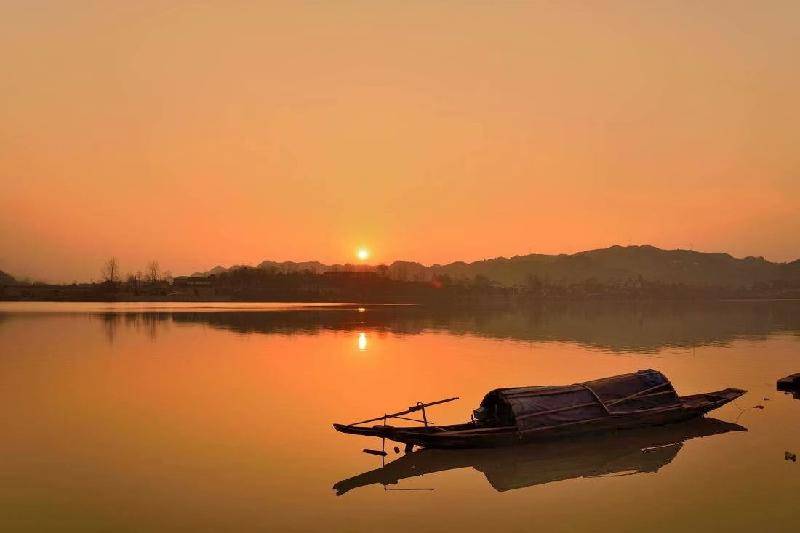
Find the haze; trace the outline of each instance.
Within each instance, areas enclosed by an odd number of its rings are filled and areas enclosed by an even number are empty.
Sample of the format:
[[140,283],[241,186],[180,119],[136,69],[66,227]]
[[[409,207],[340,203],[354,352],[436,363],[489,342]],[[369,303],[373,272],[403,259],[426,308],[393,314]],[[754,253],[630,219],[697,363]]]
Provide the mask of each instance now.
[[529,2],[525,3],[417,2],[246,3],[242,2],[45,2],[5,0],[0,15],[0,270],[52,281],[96,279],[103,259],[116,254],[124,271],[140,269],[152,258],[177,274],[223,265],[274,260],[354,261],[358,247],[369,249],[371,262],[407,259],[428,263],[540,252],[555,254],[631,242],[760,256],[779,261],[797,258],[800,229],[799,71],[800,2]]

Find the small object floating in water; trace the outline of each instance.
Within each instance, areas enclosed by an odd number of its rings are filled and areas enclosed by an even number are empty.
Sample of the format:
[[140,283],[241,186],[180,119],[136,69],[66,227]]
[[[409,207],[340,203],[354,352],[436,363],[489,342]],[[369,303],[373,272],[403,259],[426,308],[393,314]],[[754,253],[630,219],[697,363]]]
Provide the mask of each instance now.
[[797,461],[797,455],[794,453],[787,451],[785,451],[785,460],[795,462]]
[[680,445],[682,443],[678,442],[674,442],[676,443],[671,443],[662,445],[652,446],[646,447],[641,449],[641,452],[646,453],[648,453],[656,451],[660,449],[676,446]]
[[363,449],[363,452],[369,454],[378,456],[382,456],[384,457],[388,455],[387,452],[379,450],[367,449]]
[[[342,433],[385,438],[406,444],[406,451],[415,446],[434,448],[462,448],[493,447],[534,442],[555,437],[632,428],[663,425],[699,417],[736,399],[747,391],[731,388],[700,394],[679,396],[668,379],[656,370],[643,370],[638,372],[564,386],[538,386],[494,389],[487,394],[474,414],[473,420],[462,424],[438,426],[427,423],[423,426],[401,427],[386,425],[387,418],[401,418],[411,412],[422,411],[423,420],[428,421],[424,408],[458,399],[453,398],[415,405],[404,411],[349,424],[334,424],[334,428]],[[367,427],[361,424],[382,420],[383,424]]]
[[758,409],[762,410],[765,409],[765,406],[760,404],[758,405],[753,406],[754,409]]
[[800,373],[796,373],[782,378],[777,381],[777,390],[784,391],[796,391],[800,390]]

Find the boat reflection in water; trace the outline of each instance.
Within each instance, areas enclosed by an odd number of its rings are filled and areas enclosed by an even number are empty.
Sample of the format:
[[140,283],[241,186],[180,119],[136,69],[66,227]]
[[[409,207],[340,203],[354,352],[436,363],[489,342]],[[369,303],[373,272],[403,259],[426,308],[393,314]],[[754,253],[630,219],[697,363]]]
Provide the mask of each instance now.
[[743,426],[710,418],[701,418],[692,421],[660,427],[620,431],[607,435],[555,440],[543,443],[507,448],[454,450],[424,449],[406,454],[382,467],[338,482],[332,487],[340,496],[353,489],[373,484],[394,485],[401,480],[447,470],[471,467],[483,473],[492,487],[499,492],[570,479],[611,475],[628,475],[656,472],[675,458],[686,440],[737,431],[747,431]]

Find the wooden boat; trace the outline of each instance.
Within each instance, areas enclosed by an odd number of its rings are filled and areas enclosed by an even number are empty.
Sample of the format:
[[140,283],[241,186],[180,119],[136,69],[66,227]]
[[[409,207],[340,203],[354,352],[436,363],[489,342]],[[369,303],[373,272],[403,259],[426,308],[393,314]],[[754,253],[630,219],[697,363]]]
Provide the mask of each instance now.
[[[406,410],[350,424],[333,424],[336,430],[343,433],[379,437],[406,444],[406,450],[410,451],[415,446],[430,448],[465,448],[494,447],[535,442],[551,438],[621,429],[664,425],[699,417],[736,399],[747,391],[731,388],[700,394],[679,396],[670,382],[663,374],[654,370],[642,370],[638,372],[564,386],[540,386],[496,389],[488,393],[474,412],[471,422],[444,426],[431,425],[427,421],[425,408],[457,399],[451,398],[425,404],[420,403]],[[386,425],[387,419],[396,418],[408,420],[404,415],[422,410],[424,426],[406,427]],[[382,425],[366,426],[362,424],[382,420]]]
[[395,485],[406,479],[419,478],[434,473],[463,468],[473,468],[484,475],[492,488],[500,492],[572,479],[624,474],[655,473],[674,459],[688,440],[736,432],[747,431],[745,427],[711,418],[702,417],[679,424],[610,432],[598,436],[588,435],[568,440],[552,440],[515,447],[511,450],[494,448],[451,450],[424,449],[403,455],[379,468],[339,481],[332,487],[340,496],[354,489],[374,484]]
[[777,380],[777,389],[781,391],[792,391],[800,389],[800,373],[795,373]]
[[800,399],[800,373],[796,373],[777,380],[777,390],[790,394],[792,394],[793,399]]

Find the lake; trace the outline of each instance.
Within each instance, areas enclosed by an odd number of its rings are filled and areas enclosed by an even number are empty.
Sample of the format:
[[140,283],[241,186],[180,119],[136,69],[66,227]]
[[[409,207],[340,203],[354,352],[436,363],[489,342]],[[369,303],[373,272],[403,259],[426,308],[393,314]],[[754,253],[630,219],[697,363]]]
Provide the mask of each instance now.
[[[786,453],[800,453],[800,400],[775,389],[777,378],[800,371],[800,302],[721,302],[713,303],[553,303],[523,310],[429,310],[408,306],[245,304],[204,304],[0,303],[0,531],[486,531],[589,531],[795,530],[800,516],[800,465]],[[739,386],[749,393],[710,415],[715,420],[502,450],[396,453],[388,442],[386,459],[362,453],[363,448],[382,448],[379,439],[338,434],[330,426],[401,410],[417,402],[459,396],[461,400],[431,408],[427,415],[437,424],[464,422],[487,391],[497,387],[571,383],[648,368],[664,371],[681,395]]]

